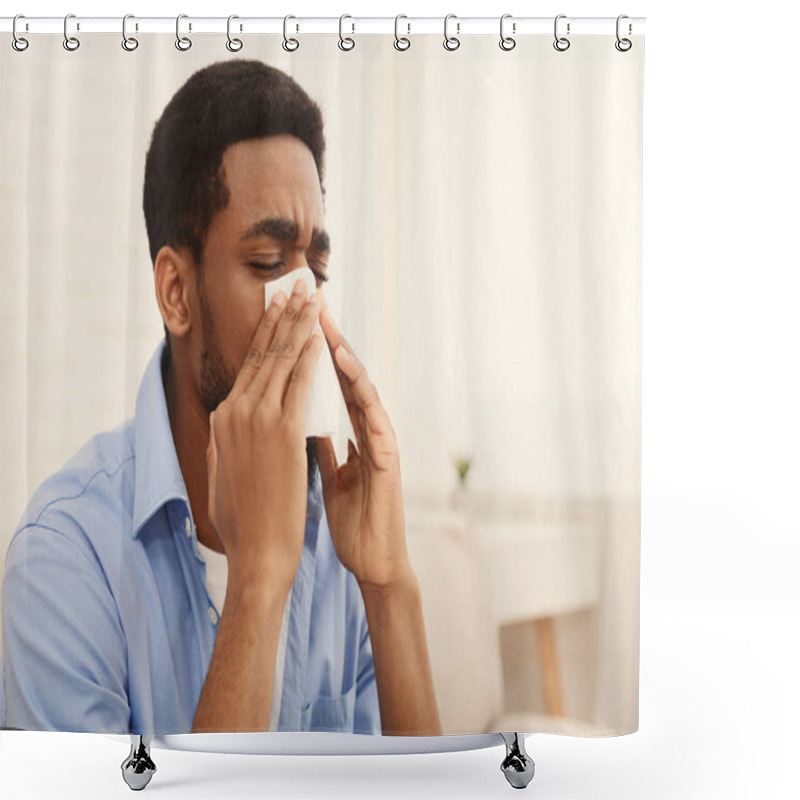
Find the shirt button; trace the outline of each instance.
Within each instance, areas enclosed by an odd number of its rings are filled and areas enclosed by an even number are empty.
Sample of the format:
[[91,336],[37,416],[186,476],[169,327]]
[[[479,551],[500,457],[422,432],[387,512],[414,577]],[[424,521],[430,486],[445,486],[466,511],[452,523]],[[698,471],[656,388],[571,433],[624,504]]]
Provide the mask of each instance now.
[[185,529],[186,535],[187,537],[191,537],[191,522],[189,517],[187,516],[185,519]]
[[218,621],[218,616],[216,611],[214,607],[210,606],[208,609],[208,616],[210,621],[212,625],[216,625]]

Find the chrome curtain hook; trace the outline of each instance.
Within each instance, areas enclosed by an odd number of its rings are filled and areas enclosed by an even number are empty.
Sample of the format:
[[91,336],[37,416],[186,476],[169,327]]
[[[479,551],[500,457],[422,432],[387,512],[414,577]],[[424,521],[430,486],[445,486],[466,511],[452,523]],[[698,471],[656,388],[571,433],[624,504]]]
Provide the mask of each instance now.
[[241,39],[231,37],[231,23],[233,19],[239,19],[238,15],[229,15],[227,23],[227,38],[226,47],[231,52],[237,52],[241,50],[243,46],[243,43]]
[[[180,23],[181,19],[188,18],[188,14],[179,14],[176,20],[176,40],[175,44],[176,48],[182,51],[186,51],[192,47],[192,40],[188,37],[182,36],[180,32]],[[191,32],[191,24],[189,24],[189,29]]]
[[[343,21],[346,19],[352,19],[351,15],[347,14],[343,14],[339,20],[339,40],[338,45],[341,50],[346,51],[352,50],[355,45],[354,39],[350,37],[343,38]],[[352,27],[352,33],[355,33],[355,23],[351,23]]]
[[[76,18],[75,14],[70,13],[65,16],[64,21],[64,37],[63,46],[66,50],[71,51],[77,50],[80,45],[80,41],[75,37],[68,35],[68,20],[71,18]],[[77,23],[77,30],[79,30],[79,23]]]
[[[449,14],[445,17],[444,24],[444,36],[443,47],[449,51],[456,51],[460,45],[460,41],[456,36],[452,37],[448,36],[448,23],[451,18],[456,18],[457,14]],[[457,33],[460,32],[460,23],[457,22]]]
[[12,47],[19,52],[26,50],[29,45],[28,40],[17,35],[17,20],[26,18],[23,14],[18,14],[13,18],[12,29]]
[[[500,20],[500,39],[499,46],[502,50],[507,51],[513,50],[517,42],[511,37],[504,35],[504,23],[507,18],[512,18],[512,14],[504,14]],[[515,23],[512,23],[512,32],[515,32]]]
[[[570,46],[570,41],[565,37],[560,37],[558,31],[558,24],[560,19],[565,19],[568,17],[564,14],[560,14],[555,17],[554,26],[554,41],[553,45],[555,49],[561,52],[568,50]],[[570,32],[570,23],[567,21],[566,32],[568,36]]]
[[[131,14],[127,14],[123,17],[122,28],[122,40],[121,45],[123,49],[129,52],[136,50],[139,44],[137,39],[133,37],[129,37],[127,34],[127,20],[135,17]],[[138,24],[136,28],[138,31]]]
[[[629,19],[628,15],[621,15],[617,17],[616,24],[616,39],[615,46],[618,51],[622,52],[626,52],[630,50],[632,46],[631,40],[627,38],[621,38],[620,33],[620,24],[623,19]],[[632,32],[632,26],[629,22],[628,27],[629,36]]]
[[[407,15],[401,14],[395,17],[394,33],[395,37],[394,46],[398,51],[405,51],[411,46],[411,42],[409,38],[399,36],[399,20],[402,18],[407,20]],[[410,23],[407,22],[408,32],[410,35]]]
[[[295,19],[297,18],[291,15],[287,15],[284,19],[283,28],[283,40],[282,45],[284,49],[289,52],[292,52],[298,49],[299,45],[299,41],[295,38],[287,38],[287,24],[289,19]],[[296,25],[296,30],[299,30],[299,25]]]

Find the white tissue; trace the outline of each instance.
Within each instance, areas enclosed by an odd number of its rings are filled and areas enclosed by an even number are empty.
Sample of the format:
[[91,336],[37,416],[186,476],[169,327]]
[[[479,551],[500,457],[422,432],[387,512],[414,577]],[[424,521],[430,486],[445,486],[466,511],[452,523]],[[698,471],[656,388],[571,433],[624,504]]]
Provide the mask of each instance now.
[[[320,353],[308,396],[305,433],[306,437],[332,437],[340,466],[346,459],[346,446],[348,437],[357,447],[357,440],[349,416],[336,372],[331,353],[326,341]],[[308,294],[316,291],[316,279],[310,268],[306,267],[291,271],[277,279],[265,283],[265,310],[276,291],[283,290],[288,298],[297,280],[301,278],[305,281]],[[318,321],[315,328],[322,330]]]

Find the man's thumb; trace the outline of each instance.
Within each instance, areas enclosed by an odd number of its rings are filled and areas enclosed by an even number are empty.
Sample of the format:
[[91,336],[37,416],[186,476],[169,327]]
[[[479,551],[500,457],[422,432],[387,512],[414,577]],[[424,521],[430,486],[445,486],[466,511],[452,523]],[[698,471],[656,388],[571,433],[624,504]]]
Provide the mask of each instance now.
[[216,448],[214,426],[214,412],[211,412],[209,419],[210,427],[209,438],[206,453],[209,476],[215,473],[216,467]]

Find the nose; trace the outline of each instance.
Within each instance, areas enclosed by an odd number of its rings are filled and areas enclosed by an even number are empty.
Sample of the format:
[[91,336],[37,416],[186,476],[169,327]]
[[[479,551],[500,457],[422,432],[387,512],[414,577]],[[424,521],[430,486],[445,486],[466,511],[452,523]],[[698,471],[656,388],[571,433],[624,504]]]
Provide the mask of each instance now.
[[[287,263],[287,266],[281,274],[285,276],[298,271],[304,268],[311,270],[312,274],[315,272],[311,269],[304,254],[301,254],[297,259],[292,261],[291,264]],[[322,300],[322,286],[320,285],[320,280],[314,274],[314,283],[318,297]]]

